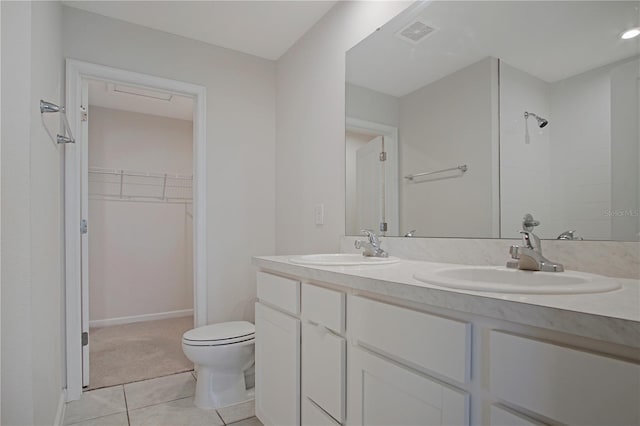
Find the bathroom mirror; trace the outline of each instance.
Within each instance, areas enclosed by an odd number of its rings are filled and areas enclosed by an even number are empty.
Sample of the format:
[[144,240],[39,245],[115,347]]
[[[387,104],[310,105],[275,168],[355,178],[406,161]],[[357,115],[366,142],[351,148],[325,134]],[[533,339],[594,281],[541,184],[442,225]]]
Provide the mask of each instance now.
[[639,2],[622,1],[494,1],[435,1],[416,3],[346,53],[346,235],[358,235],[361,228],[380,230],[386,236],[404,236],[486,238],[518,238],[524,214],[531,213],[541,224],[533,231],[542,238],[553,239],[570,230],[576,239],[638,241],[640,229],[639,120],[640,38],[622,39],[623,32],[639,26]]

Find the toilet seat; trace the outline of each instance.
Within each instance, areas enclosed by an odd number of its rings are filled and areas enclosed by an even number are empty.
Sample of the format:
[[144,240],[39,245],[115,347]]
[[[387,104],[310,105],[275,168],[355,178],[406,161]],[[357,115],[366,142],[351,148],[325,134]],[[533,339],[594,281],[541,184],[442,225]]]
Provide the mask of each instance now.
[[246,321],[234,321],[215,324],[199,327],[185,332],[182,340],[184,345],[193,346],[226,346],[243,343],[245,344],[253,342],[255,337],[255,325]]

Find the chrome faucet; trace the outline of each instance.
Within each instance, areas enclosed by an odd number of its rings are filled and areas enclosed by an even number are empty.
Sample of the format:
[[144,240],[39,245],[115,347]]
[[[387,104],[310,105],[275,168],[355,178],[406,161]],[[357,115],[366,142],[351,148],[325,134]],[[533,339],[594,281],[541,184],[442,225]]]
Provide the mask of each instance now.
[[542,254],[541,242],[539,238],[531,231],[524,230],[519,232],[522,236],[523,246],[514,245],[510,247],[509,252],[513,260],[507,262],[507,268],[535,271],[556,272],[563,272],[564,268],[562,264],[555,263],[545,258]]
[[364,249],[363,256],[370,257],[381,257],[385,258],[388,257],[388,253],[379,247],[381,243],[378,237],[373,230],[364,229],[360,231],[368,237],[368,241],[356,240],[354,244],[356,249]]

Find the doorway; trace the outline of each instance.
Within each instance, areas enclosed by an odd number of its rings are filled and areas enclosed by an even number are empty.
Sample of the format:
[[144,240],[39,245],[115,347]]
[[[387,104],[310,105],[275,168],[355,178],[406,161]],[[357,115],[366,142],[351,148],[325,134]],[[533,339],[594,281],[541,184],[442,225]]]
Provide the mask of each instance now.
[[[65,196],[66,322],[67,400],[75,400],[81,396],[83,386],[90,386],[90,348],[88,334],[91,323],[89,289],[91,223],[87,224],[87,219],[93,216],[97,226],[105,226],[104,216],[101,223],[100,215],[105,213],[105,208],[97,209],[101,214],[90,214],[90,194],[102,202],[124,200],[116,210],[127,204],[138,202],[137,210],[145,210],[153,203],[181,205],[184,213],[185,235],[190,234],[183,243],[189,245],[193,255],[192,266],[184,270],[192,276],[192,302],[193,315],[190,321],[196,326],[205,325],[207,321],[206,296],[206,189],[205,144],[206,90],[200,86],[68,59],[67,64],[67,114],[77,142],[65,149]],[[169,172],[165,170],[138,170],[134,167],[110,167],[109,163],[98,166],[90,161],[89,120],[90,113],[89,86],[91,81],[97,81],[105,87],[118,87],[124,91],[153,96],[157,94],[182,97],[192,102],[192,134],[193,174]],[[106,320],[134,322],[154,317],[142,318],[138,315],[116,315]],[[127,247],[127,232],[118,231],[122,236],[121,247]],[[119,216],[111,216],[110,223],[120,220],[128,214],[120,212]],[[161,313],[176,316],[184,313],[185,309]],[[155,211],[146,215],[156,218],[165,214]],[[146,214],[130,210],[131,216]],[[186,197],[187,192],[192,199],[192,208]],[[124,312],[120,305],[114,312]],[[102,152],[102,160],[110,156]],[[116,263],[110,268],[122,268]],[[99,155],[91,160],[95,163]],[[111,228],[109,235],[114,236]],[[106,210],[114,210],[113,206]]]

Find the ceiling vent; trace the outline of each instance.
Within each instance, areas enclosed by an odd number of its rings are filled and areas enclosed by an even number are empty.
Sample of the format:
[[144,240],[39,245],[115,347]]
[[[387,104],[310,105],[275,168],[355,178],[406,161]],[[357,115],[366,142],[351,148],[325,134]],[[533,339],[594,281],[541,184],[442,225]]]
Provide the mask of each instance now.
[[417,44],[423,41],[426,37],[437,30],[429,26],[422,21],[418,19],[416,19],[404,27],[395,34],[396,37],[412,44]]

